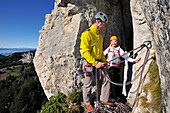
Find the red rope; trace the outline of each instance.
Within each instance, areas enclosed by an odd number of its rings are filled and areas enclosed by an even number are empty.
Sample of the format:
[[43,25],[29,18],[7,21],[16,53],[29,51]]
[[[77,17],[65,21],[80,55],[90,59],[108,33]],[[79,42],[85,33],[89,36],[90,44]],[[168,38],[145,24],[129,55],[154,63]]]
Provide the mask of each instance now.
[[140,86],[142,81],[142,74],[144,70],[144,68],[146,64],[146,63],[148,60],[148,59],[150,52],[149,48],[147,48],[147,52],[145,56],[145,61],[144,59],[143,67],[141,71],[141,74],[138,87],[137,90],[137,91],[134,103],[133,102],[132,108],[133,110],[133,108],[136,103],[137,98],[139,91]]
[[[143,47],[145,46],[144,44],[141,45],[138,47],[128,52],[127,52],[120,56],[117,57],[110,60],[105,63],[107,65],[110,62],[120,57],[121,57],[127,54],[130,53],[140,48],[140,50],[143,49]],[[117,65],[119,65],[120,63],[123,63],[125,60],[122,61],[120,62]],[[131,56],[130,57],[134,56],[137,52]],[[127,60],[127,59],[126,59]]]

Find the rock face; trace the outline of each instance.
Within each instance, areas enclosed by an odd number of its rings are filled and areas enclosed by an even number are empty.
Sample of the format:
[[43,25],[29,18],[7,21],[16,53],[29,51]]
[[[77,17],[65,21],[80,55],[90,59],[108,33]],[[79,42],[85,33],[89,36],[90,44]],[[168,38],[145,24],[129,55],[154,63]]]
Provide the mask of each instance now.
[[23,63],[29,63],[33,62],[33,57],[34,59],[35,52],[31,51],[27,51],[29,52],[24,52],[22,55],[21,53],[22,59],[18,60],[21,61]]
[[[169,10],[169,1],[167,0],[144,0],[140,1],[136,0],[131,0],[131,10],[133,19],[134,33],[134,45],[136,46],[140,41],[144,39],[147,39],[151,40],[154,46],[157,62],[159,69],[159,73],[161,81],[162,96],[163,100],[162,99],[163,105],[163,112],[170,112],[170,81],[170,55],[169,53],[170,51],[169,29],[169,22],[170,17]],[[136,109],[135,113],[137,112],[138,109]]]
[[[77,91],[79,90],[81,86],[83,81],[80,77],[76,75],[76,69],[75,67],[76,59],[80,57],[79,48],[79,39],[82,32],[92,25],[93,17],[98,11],[102,11],[108,15],[109,21],[106,27],[106,29],[101,32],[104,38],[104,49],[108,47],[109,43],[109,40],[112,35],[117,35],[119,39],[119,44],[124,50],[129,51],[143,43],[143,41],[148,40],[152,41],[154,47],[151,51],[151,53],[156,52],[157,62],[158,63],[161,81],[162,93],[163,98],[164,112],[169,112],[170,97],[169,90],[170,92],[169,78],[170,80],[169,71],[170,60],[169,53],[169,37],[168,33],[169,25],[168,21],[169,17],[168,12],[168,1],[152,0],[141,0],[143,1],[131,0],[112,0],[56,0],[54,8],[51,13],[46,15],[45,24],[39,32],[40,37],[39,38],[38,47],[34,59],[34,64],[40,81],[45,93],[48,98],[52,95],[56,95],[60,92],[67,94],[68,92]],[[129,94],[129,101],[131,105],[134,100],[133,94]],[[150,62],[149,61],[144,71],[146,74]],[[145,52],[138,54],[144,58]],[[134,72],[140,66],[134,66]],[[131,91],[135,90],[137,88],[132,86]],[[138,81],[132,85],[134,86],[139,82]]]

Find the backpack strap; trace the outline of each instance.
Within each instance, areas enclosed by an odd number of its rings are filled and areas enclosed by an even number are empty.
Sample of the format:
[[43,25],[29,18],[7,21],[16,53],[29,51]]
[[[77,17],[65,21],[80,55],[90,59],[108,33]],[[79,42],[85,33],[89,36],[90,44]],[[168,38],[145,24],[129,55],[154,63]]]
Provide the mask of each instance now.
[[120,47],[118,51],[119,57],[120,60]]
[[[118,51],[120,61],[121,61],[120,56],[120,47]],[[120,67],[120,63],[118,63],[119,65]]]
[[109,52],[113,52],[114,57],[115,56],[115,52],[110,50],[110,47],[108,50],[108,55],[109,53]]

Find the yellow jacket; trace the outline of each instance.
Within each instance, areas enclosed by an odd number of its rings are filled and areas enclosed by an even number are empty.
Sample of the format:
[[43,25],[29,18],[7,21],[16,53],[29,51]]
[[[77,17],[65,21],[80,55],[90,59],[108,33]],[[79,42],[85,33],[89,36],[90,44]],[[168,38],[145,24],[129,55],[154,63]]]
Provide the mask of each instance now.
[[93,25],[90,28],[90,30],[88,30],[82,33],[81,38],[80,48],[81,50],[82,55],[87,61],[88,62],[92,64],[92,66],[97,66],[95,65],[99,62],[95,60],[101,60],[102,62],[106,62],[106,59],[104,55],[103,48],[103,39],[102,35],[97,32],[99,32],[97,28]]

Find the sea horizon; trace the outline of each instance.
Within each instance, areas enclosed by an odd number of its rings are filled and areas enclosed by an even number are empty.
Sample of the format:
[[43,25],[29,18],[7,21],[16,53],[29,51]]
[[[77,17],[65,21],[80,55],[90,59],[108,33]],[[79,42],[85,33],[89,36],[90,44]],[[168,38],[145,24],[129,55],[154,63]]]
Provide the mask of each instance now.
[[0,48],[0,55],[7,56],[12,54],[16,52],[23,52],[32,51],[36,51],[36,48],[26,48],[28,47],[24,48],[25,47],[19,48],[6,48],[2,47],[4,48]]

